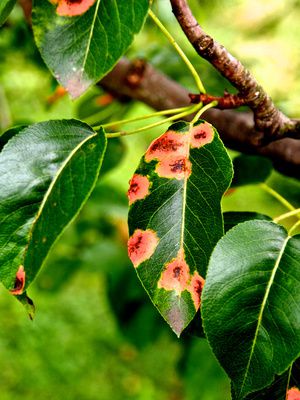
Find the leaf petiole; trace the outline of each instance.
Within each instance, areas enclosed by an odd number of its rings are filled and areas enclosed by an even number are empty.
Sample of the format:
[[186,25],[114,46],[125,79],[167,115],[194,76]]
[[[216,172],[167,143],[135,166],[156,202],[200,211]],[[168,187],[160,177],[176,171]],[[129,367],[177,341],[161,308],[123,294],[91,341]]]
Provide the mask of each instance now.
[[186,65],[194,79],[198,89],[200,93],[206,93],[206,91],[199,75],[194,67],[184,52],[178,44],[170,33],[165,27],[155,14],[153,13],[151,9],[148,11],[148,15],[151,17],[154,22],[162,32],[167,38],[171,44],[175,49]]
[[94,130],[97,130],[101,128],[101,127],[105,128],[114,126],[119,125],[121,125],[129,123],[148,119],[153,118],[159,116],[173,114],[177,114],[182,112],[187,111],[193,107],[193,104],[192,106],[188,106],[184,107],[165,110],[160,111],[153,113],[137,117],[126,119],[110,122],[109,123],[96,126],[93,127]]
[[276,223],[282,220],[289,218],[293,216],[298,216],[299,219],[300,217],[300,208],[296,209],[287,213],[282,214],[272,220]]
[[285,206],[288,210],[293,211],[295,210],[295,207],[290,203],[280,194],[272,188],[266,184],[264,183],[263,183],[259,185],[262,189],[278,200],[281,204]]
[[191,122],[191,124],[193,124],[199,119],[201,115],[209,109],[214,107],[217,106],[218,102],[216,101],[212,101],[212,102],[208,104],[203,107],[197,112],[195,116]]
[[107,133],[106,136],[108,138],[112,138],[124,136],[127,136],[147,130],[164,124],[168,122],[173,121],[180,118],[183,118],[193,113],[198,111],[201,105],[202,104],[197,104],[197,105],[189,107],[184,111],[182,112],[165,119],[145,126],[131,131],[123,131],[111,133]]
[[291,236],[292,236],[292,235],[296,230],[296,229],[300,227],[300,220],[298,220],[290,229],[288,232],[288,235]]

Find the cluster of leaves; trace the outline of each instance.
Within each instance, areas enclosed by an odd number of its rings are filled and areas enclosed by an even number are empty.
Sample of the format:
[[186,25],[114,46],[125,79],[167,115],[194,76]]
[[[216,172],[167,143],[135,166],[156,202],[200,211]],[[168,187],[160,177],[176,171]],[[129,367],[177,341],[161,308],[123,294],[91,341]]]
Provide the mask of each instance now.
[[[255,213],[222,213],[221,201],[228,188],[250,183],[263,182],[270,173],[271,167],[268,161],[255,158],[240,157],[234,160],[234,180],[231,160],[215,129],[202,119],[191,123],[177,122],[151,143],[131,180],[128,195],[130,207],[128,252],[142,284],[160,313],[179,337],[185,329],[206,337],[216,356],[232,381],[232,398],[236,400],[274,398],[279,400],[299,396],[299,378],[297,361],[300,351],[300,324],[298,308],[300,301],[300,235],[289,235],[284,227],[271,221],[269,217]],[[89,125],[75,120],[59,120],[12,128],[0,137],[0,265],[0,280],[33,314],[33,304],[25,292],[40,269],[54,243],[69,223],[76,217],[92,191],[98,178],[103,160],[106,156],[107,136],[102,126],[96,132]],[[55,77],[74,99],[79,96],[110,71],[129,46],[142,27],[149,8],[149,0],[121,0],[114,2],[107,0],[85,0],[73,2],[66,0],[36,0],[33,11],[33,29],[37,45],[46,64]],[[0,22],[3,23],[15,1],[3,1],[0,10]]]

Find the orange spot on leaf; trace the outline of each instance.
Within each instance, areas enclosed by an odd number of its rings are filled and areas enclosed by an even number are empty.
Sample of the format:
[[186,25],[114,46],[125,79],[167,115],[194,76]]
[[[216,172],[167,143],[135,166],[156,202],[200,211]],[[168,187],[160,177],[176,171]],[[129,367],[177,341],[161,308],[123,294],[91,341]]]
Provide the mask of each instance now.
[[174,131],[168,131],[162,135],[151,143],[145,155],[146,163],[156,159],[160,161],[165,159],[169,155],[177,155],[186,156],[188,152],[187,146],[188,142],[188,138],[187,135],[178,133]]
[[213,141],[214,135],[213,127],[212,127],[209,123],[205,122],[198,125],[191,129],[191,147],[194,148],[199,148],[206,144],[207,144]]
[[178,253],[177,257],[170,262],[166,264],[165,270],[164,270],[158,283],[158,288],[162,288],[166,290],[174,290],[179,297],[183,291],[186,290],[190,292],[196,311],[200,307],[201,299],[201,295],[205,280],[196,271],[191,276],[189,267],[184,258],[184,252],[181,248]]
[[112,95],[108,93],[104,93],[106,94],[101,95],[96,98],[96,104],[100,106],[105,106],[111,104],[115,99],[116,98]]
[[188,287],[188,290],[191,294],[193,302],[194,302],[195,308],[197,310],[199,309],[201,302],[201,296],[203,288],[205,281],[198,273],[199,272],[195,271],[191,279],[190,283]]
[[287,400],[300,400],[300,392],[298,388],[292,388],[288,391],[287,396]]
[[10,290],[10,293],[14,295],[21,295],[23,292],[25,285],[25,274],[24,267],[21,265],[18,270],[16,274],[14,286],[14,288]]
[[181,156],[171,156],[164,159],[157,164],[156,169],[157,174],[161,177],[170,178],[175,178],[179,180],[189,176],[191,173],[191,164],[189,160],[185,157]]
[[137,229],[129,239],[128,242],[128,255],[136,269],[141,263],[150,258],[153,254],[158,244],[159,240],[155,232],[149,229],[147,230],[143,230]]
[[178,295],[187,288],[188,283],[190,276],[189,271],[189,267],[184,259],[184,254],[182,248],[178,253],[177,257],[167,264],[165,270],[164,270],[158,283],[158,288],[162,288],[166,290],[175,290]]
[[54,4],[57,4],[57,7],[56,11],[58,15],[63,16],[71,17],[81,15],[85,13],[95,2],[97,0],[54,0],[50,1]]
[[130,181],[130,186],[127,194],[128,194],[129,203],[130,205],[136,201],[139,200],[143,199],[149,194],[149,190],[150,184],[149,180],[146,176],[138,175],[140,174],[135,174]]

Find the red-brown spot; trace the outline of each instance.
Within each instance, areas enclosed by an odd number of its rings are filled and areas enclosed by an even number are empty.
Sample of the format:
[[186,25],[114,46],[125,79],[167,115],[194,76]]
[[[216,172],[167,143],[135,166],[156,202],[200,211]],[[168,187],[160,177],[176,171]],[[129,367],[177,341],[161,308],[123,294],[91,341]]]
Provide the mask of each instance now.
[[18,270],[16,274],[14,286],[14,288],[10,290],[10,293],[14,295],[21,295],[25,286],[25,274],[24,267],[21,265]]
[[189,267],[184,259],[184,254],[182,248],[178,253],[177,257],[167,264],[164,270],[158,283],[158,288],[162,288],[166,290],[175,290],[178,295],[187,288],[187,286],[190,276],[189,271]]
[[191,132],[191,147],[194,148],[199,148],[204,145],[209,143],[212,142],[212,141],[214,137],[214,133],[213,128],[209,123],[205,122],[192,128]]
[[188,290],[191,294],[193,302],[194,302],[195,308],[197,310],[199,309],[201,302],[201,296],[203,288],[205,281],[198,273],[199,272],[195,271],[191,279],[190,283],[188,287]]
[[150,184],[149,180],[146,176],[138,175],[140,174],[135,174],[130,181],[130,186],[127,195],[128,195],[129,203],[130,205],[136,201],[139,200],[143,199],[149,194],[149,190]]
[[189,177],[191,173],[191,164],[189,160],[185,157],[179,156],[169,156],[162,160],[157,164],[156,169],[157,174],[161,177],[170,178],[175,178],[179,180]]
[[69,16],[71,17],[80,15],[84,13],[94,4],[96,0],[51,0],[52,4],[57,4],[57,8],[56,11],[58,15],[63,16]]
[[149,229],[147,230],[143,230],[137,229],[129,239],[128,242],[128,255],[136,269],[141,263],[150,258],[153,254],[158,244],[159,239],[154,231]]
[[153,141],[146,152],[145,157],[146,163],[156,159],[160,161],[164,159],[170,155],[175,155],[187,156],[188,152],[187,144],[188,144],[188,135],[178,133],[174,131],[168,131],[162,135],[158,138]]
[[300,393],[299,389],[294,387],[289,390],[288,390],[287,396],[287,400],[300,400]]

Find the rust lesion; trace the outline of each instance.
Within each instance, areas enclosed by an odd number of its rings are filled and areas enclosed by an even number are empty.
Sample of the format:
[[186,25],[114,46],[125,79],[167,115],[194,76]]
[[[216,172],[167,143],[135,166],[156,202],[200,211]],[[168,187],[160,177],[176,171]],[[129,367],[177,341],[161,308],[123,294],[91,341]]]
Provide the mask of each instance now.
[[10,290],[10,293],[14,295],[20,295],[23,293],[25,285],[25,278],[26,274],[25,273],[24,266],[22,265],[21,264],[16,274],[14,286],[14,288]]
[[129,201],[129,205],[133,204],[135,201],[144,199],[145,197],[149,195],[150,182],[146,175],[145,176],[138,174],[134,174],[132,178],[129,183],[129,189],[127,193],[127,194]]
[[191,135],[191,147],[194,148],[199,148],[207,144],[212,142],[214,137],[214,130],[212,126],[208,123],[206,122],[200,123],[202,124],[197,125],[192,128],[190,133]]
[[164,289],[170,291],[175,291],[176,295],[180,297],[183,291],[188,291],[190,294],[195,307],[196,312],[198,310],[201,304],[201,295],[205,281],[196,270],[192,275],[189,267],[185,259],[184,250],[180,249],[176,257],[166,264],[164,269],[158,282],[158,289]]
[[58,15],[63,16],[69,17],[78,16],[84,14],[89,8],[93,6],[96,1],[97,0],[51,0],[52,3],[57,6],[56,11]]
[[149,229],[145,230],[137,229],[129,239],[128,242],[128,255],[134,266],[136,268],[143,262],[149,259],[154,253],[157,246],[159,242],[159,239],[157,235],[153,230]]

